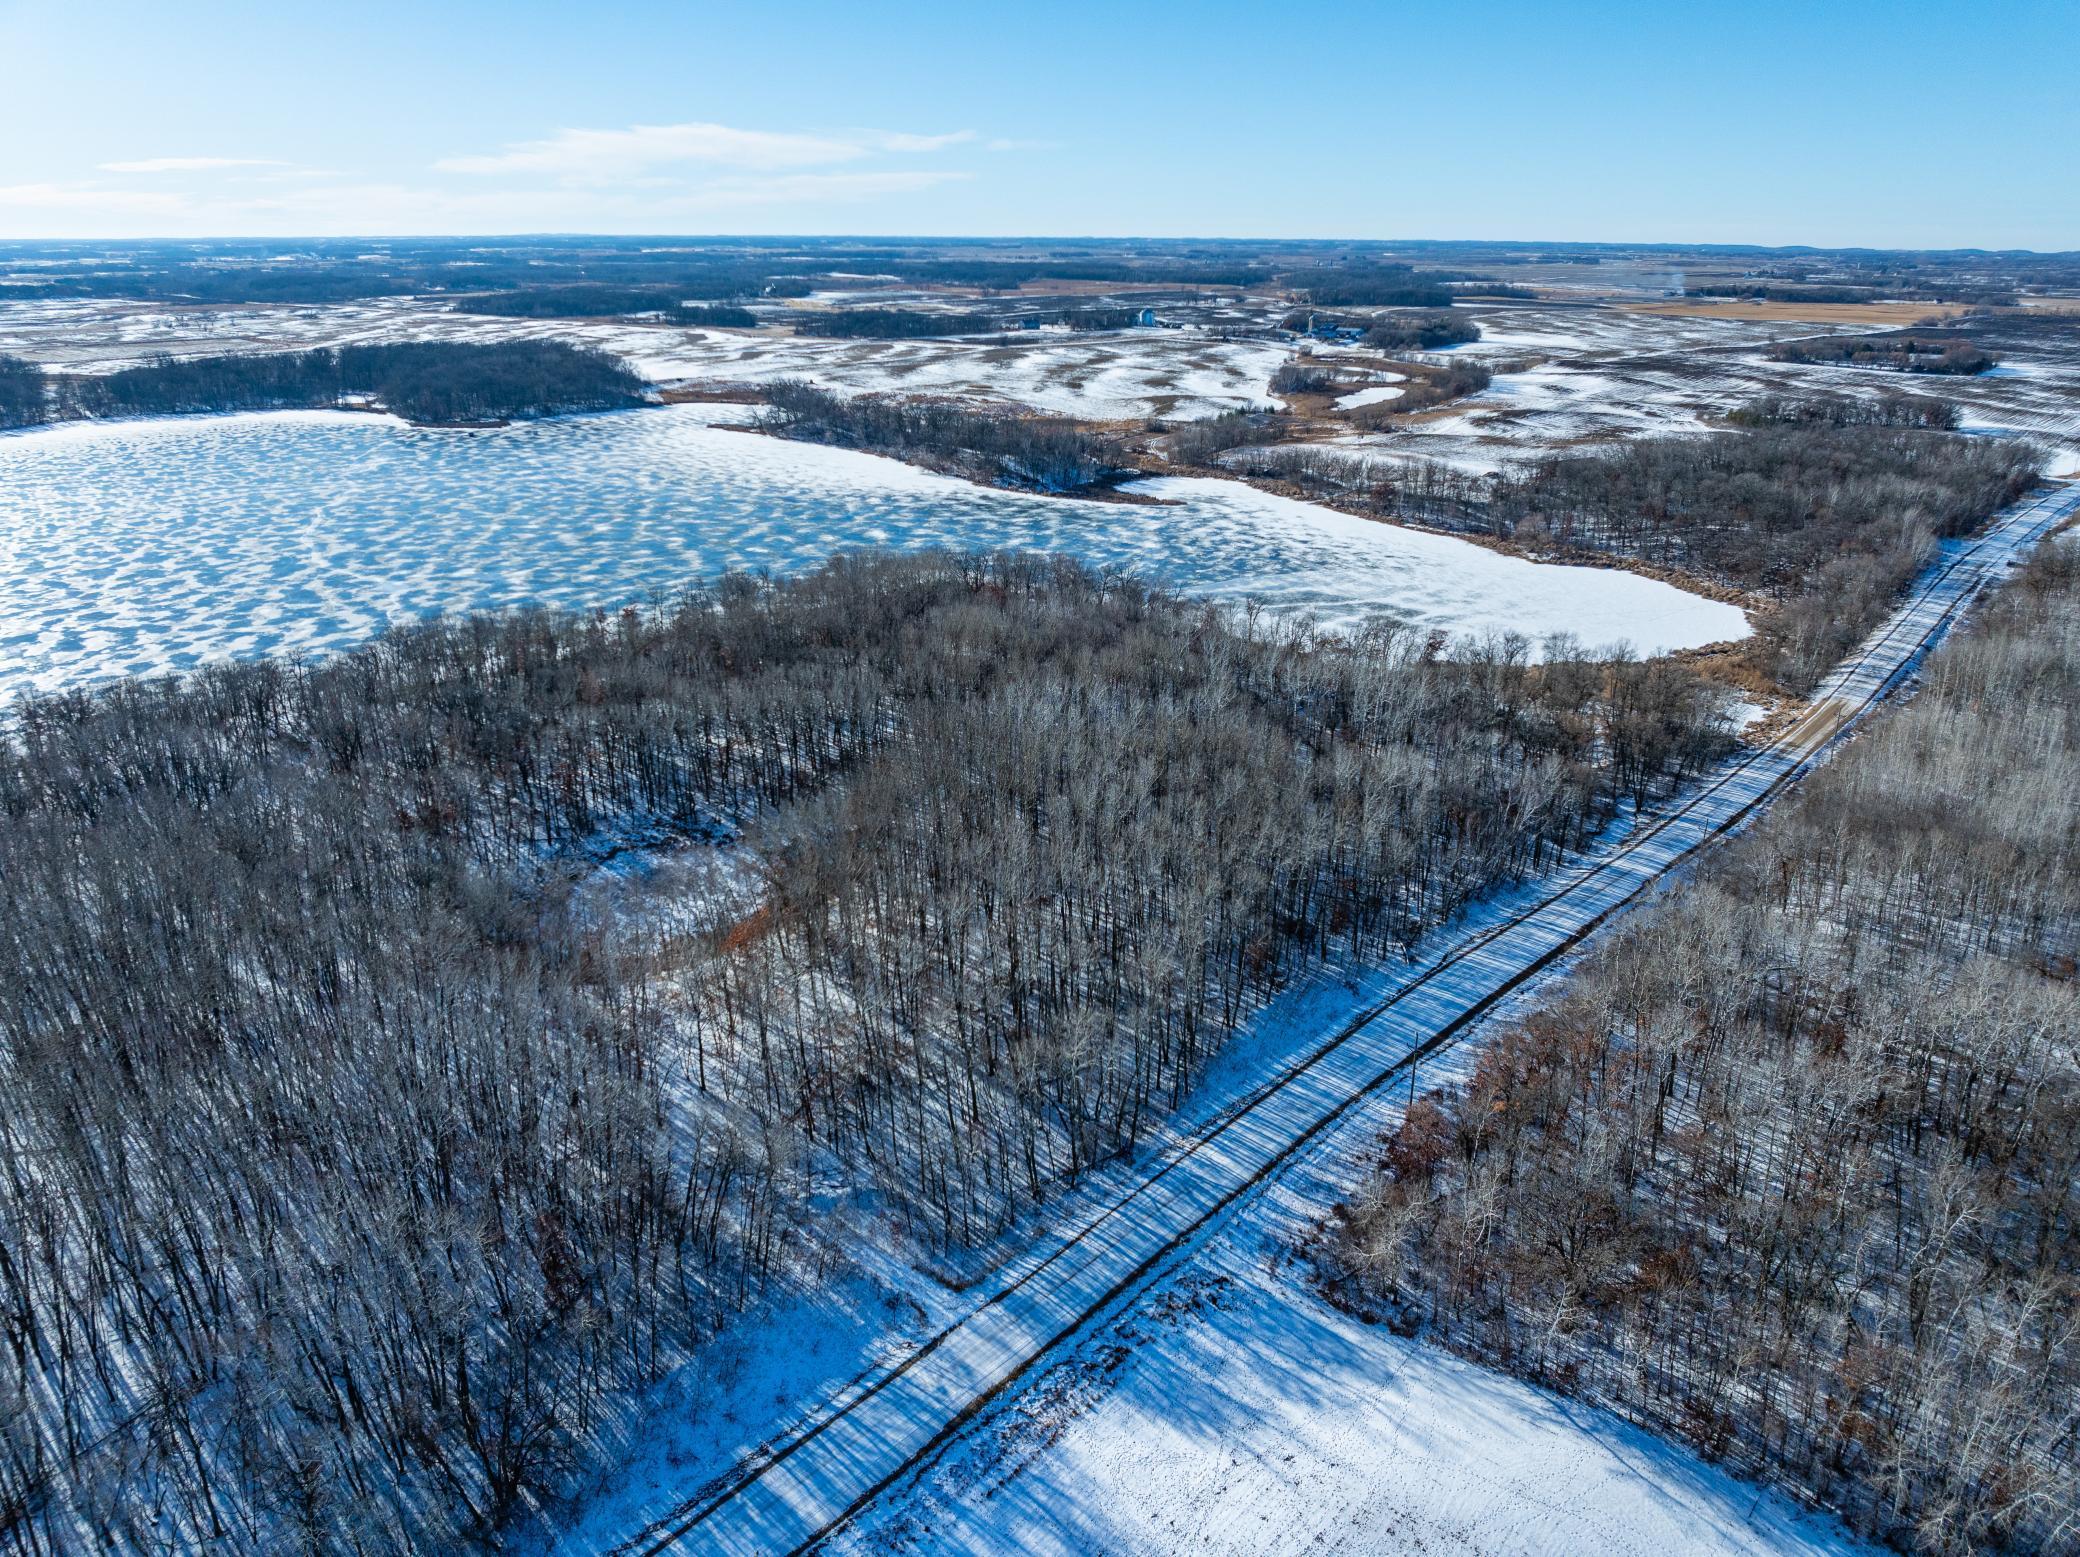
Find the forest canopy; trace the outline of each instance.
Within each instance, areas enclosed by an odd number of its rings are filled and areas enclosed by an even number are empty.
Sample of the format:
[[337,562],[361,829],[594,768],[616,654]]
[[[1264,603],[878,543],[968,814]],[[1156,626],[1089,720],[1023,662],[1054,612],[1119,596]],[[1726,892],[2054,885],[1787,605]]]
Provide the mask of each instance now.
[[1428,311],[1390,314],[1370,321],[1362,338],[1367,346],[1386,351],[1425,350],[1477,341],[1482,337],[1477,323],[1465,313],[1447,309]]
[[[1558,639],[1535,667],[1521,638],[1458,646],[1383,620],[1350,642],[1256,623],[1055,560],[862,555],[781,584],[747,578],[616,614],[526,612],[436,621],[319,665],[264,661],[22,702],[1,741],[0,1157],[37,1166],[0,1183],[0,1550],[37,1555],[89,1542],[243,1552],[452,1550],[626,1449],[627,1399],[690,1357],[722,1320],[788,1272],[829,1261],[826,1228],[852,1193],[927,1249],[986,1239],[1054,1188],[1143,1140],[1251,1007],[1315,959],[1398,949],[1474,896],[1580,845],[1619,804],[1696,771],[1727,743],[1721,697],[1669,662],[1603,662]],[[645,844],[708,870],[716,886],[653,917],[592,862]]]
[[1621,1411],[1747,1472],[1788,1483],[1888,1546],[1933,1554],[2070,1552],[2080,1500],[2080,1083],[2072,1043],[2080,1024],[2080,559],[2067,544],[2036,560],[1972,632],[1935,655],[1918,699],[1865,734],[1681,895],[1591,958],[1568,990],[1485,1052],[1467,1085],[1418,1099],[1341,1216],[1328,1264],[1375,1311],[1474,1357]]
[[863,339],[902,339],[983,334],[1003,327],[1003,322],[990,314],[890,308],[853,308],[822,310],[806,310],[791,318],[798,332],[803,335]]
[[[537,287],[462,297],[451,306],[458,312],[491,316],[542,319],[659,316],[671,324],[754,329],[758,321],[749,310],[734,304],[704,304],[690,299],[712,297],[718,289],[695,281],[690,287],[672,285],[636,287],[588,284]],[[738,290],[727,286],[726,294]]]
[[1290,272],[1282,278],[1285,285],[1303,293],[1312,304],[1331,307],[1368,306],[1449,309],[1454,298],[1450,289],[1431,276],[1418,274],[1410,266],[1384,265],[1344,269],[1306,269]]
[[18,427],[38,424],[49,419],[50,409],[46,377],[37,365],[0,353],[0,427]]
[[647,402],[645,382],[609,354],[551,340],[489,343],[416,342],[340,347],[313,351],[190,358],[163,357],[109,374],[52,376],[46,413],[53,416],[121,417],[257,410],[331,408],[356,400],[373,403],[411,422],[434,425],[481,424],[511,419],[633,407]]
[[785,436],[903,458],[986,484],[1057,493],[1073,492],[1112,482],[1131,473],[1116,462],[1106,441],[1067,420],[1013,410],[978,410],[956,405],[872,396],[840,396],[798,380],[781,380],[768,389],[769,425]]
[[1884,369],[1916,374],[1975,375],[1997,365],[1998,357],[1969,341],[1946,337],[1930,338],[1890,335],[1869,337],[1832,336],[1784,341],[1770,347],[1770,358],[1783,362]]

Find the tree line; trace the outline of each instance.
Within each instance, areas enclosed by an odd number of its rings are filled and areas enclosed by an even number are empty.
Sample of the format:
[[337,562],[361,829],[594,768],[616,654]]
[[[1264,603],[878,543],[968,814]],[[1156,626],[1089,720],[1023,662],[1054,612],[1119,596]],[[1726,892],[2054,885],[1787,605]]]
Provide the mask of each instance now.
[[1481,329],[1474,320],[1463,312],[1446,309],[1392,314],[1369,321],[1363,337],[1364,345],[1383,351],[1429,350],[1481,340]]
[[[1285,424],[1275,413],[1234,413],[1181,428],[1169,437],[1173,458],[1294,484],[1307,494],[1391,518],[1510,540],[1542,553],[1618,556],[1689,574],[1761,598],[1754,636],[1741,651],[1758,678],[1797,691],[1807,690],[1881,619],[1938,541],[1965,535],[2034,486],[2043,468],[2043,452],[2028,443],[1967,437],[1938,430],[1951,408],[1924,397],[1778,397],[1755,401],[1732,417],[1750,430],[1630,440],[1612,447],[1564,453],[1488,475],[1463,472],[1435,460],[1360,458],[1322,448],[1278,446]],[[1478,364],[1454,362],[1446,369],[1419,369],[1400,398],[1344,414],[1357,423],[1391,424],[1393,416],[1486,384]]]
[[[1498,881],[1542,868],[1602,824],[1619,796],[1650,792],[1712,760],[1727,739],[1717,694],[1669,663],[1605,663],[1561,639],[1535,665],[1516,637],[1454,648],[1384,620],[1348,642],[1219,612],[1067,563],[1036,558],[857,555],[782,584],[745,578],[616,613],[520,612],[435,621],[321,664],[265,661],[22,701],[0,741],[0,1090],[0,1549],[395,1552],[477,1541],[625,1446],[630,1395],[679,1365],[750,1295],[843,1258],[828,1196],[864,1193],[927,1247],[987,1237],[1062,1182],[1141,1140],[1255,1003],[1317,958],[1396,948]],[[590,863],[624,837],[664,833],[746,859],[751,891],[620,913]]]
[[1122,306],[1079,306],[1066,308],[1058,312],[1024,313],[1016,321],[1021,328],[1036,328],[1047,325],[1058,325],[1080,332],[1103,332],[1123,330],[1136,326],[1143,310]]
[[1887,369],[1909,373],[1971,376],[1997,365],[1998,357],[1967,340],[1891,335],[1870,337],[1832,336],[1789,340],[1774,344],[1767,353],[1773,360],[1796,363]]
[[1008,313],[950,312],[911,308],[851,308],[805,311],[789,317],[799,335],[856,339],[920,339],[981,335],[1055,325],[1081,332],[1101,332],[1127,329],[1139,323],[1141,310],[1123,306],[1078,306],[1049,310]]
[[1336,368],[1325,362],[1302,356],[1281,364],[1273,373],[1267,383],[1269,393],[1280,396],[1333,394],[1345,387],[1346,381]]
[[897,308],[849,308],[803,311],[793,319],[798,335],[858,339],[905,339],[984,334],[1005,327],[1002,320],[990,314],[970,312],[951,312]]
[[51,407],[46,377],[38,366],[18,358],[0,354],[0,428],[36,425],[50,419]]
[[[1492,382],[1492,370],[1472,360],[1452,359],[1442,366],[1408,363],[1400,393],[1392,400],[1354,409],[1350,414],[1365,424],[1379,425],[1396,415],[1431,407],[1487,389]],[[1268,392],[1278,396],[1339,394],[1366,382],[1346,375],[1331,364],[1303,355],[1281,365],[1267,382]],[[1246,423],[1229,422],[1226,433],[1240,432]],[[1205,440],[1188,438],[1185,443],[1200,447]],[[1235,443],[1257,441],[1237,437]]]
[[1749,300],[1841,304],[1874,302],[1883,295],[1880,289],[1868,286],[1809,283],[1742,282],[1692,285],[1686,288],[1686,295],[1698,297],[1745,299]]
[[1246,261],[1227,263],[1152,255],[1110,260],[1065,255],[1050,259],[979,259],[902,257],[868,254],[860,259],[891,279],[887,284],[974,286],[997,291],[1013,291],[1035,281],[1091,281],[1146,285],[1150,284],[1237,287],[1268,281],[1271,273]]
[[372,402],[411,422],[435,425],[469,424],[630,407],[647,403],[645,382],[610,354],[551,340],[488,343],[422,342],[335,347],[311,351],[182,358],[160,355],[139,366],[102,374],[43,375],[24,365],[0,367],[0,416],[19,414],[18,426],[50,420],[335,407],[354,401]]
[[1348,414],[1362,425],[1386,425],[1394,416],[1427,409],[1486,390],[1493,382],[1493,370],[1475,360],[1454,357],[1440,366],[1418,363],[1400,365],[1407,378],[1399,394],[1391,400],[1354,408]]
[[1695,437],[1640,438],[1609,449],[1566,454],[1501,474],[1490,485],[1486,518],[1493,531],[1520,540],[1623,556],[1696,573],[1769,599],[1749,651],[1759,673],[1796,691],[1808,688],[1878,621],[1939,540],[1963,536],[2032,487],[2042,467],[2042,453],[2028,445],[1892,426],[1790,425]]
[[1447,308],[1393,313],[1376,316],[1322,314],[1310,309],[1293,310],[1282,317],[1279,328],[1298,333],[1324,328],[1360,330],[1364,345],[1383,351],[1427,350],[1480,340],[1482,331],[1469,314]]
[[1726,419],[1738,427],[1785,426],[1855,427],[1860,426],[1955,431],[1962,418],[1957,404],[1932,397],[1888,392],[1871,396],[1765,394],[1730,411]]
[[1451,291],[1432,276],[1421,275],[1406,265],[1383,264],[1348,268],[1308,268],[1291,271],[1279,277],[1282,285],[1305,294],[1310,304],[1327,307],[1375,306],[1450,309],[1453,298]]
[[891,455],[986,484],[1053,493],[1068,493],[1114,482],[1132,472],[1118,463],[1106,441],[1065,418],[1041,416],[1015,410],[983,411],[946,403],[914,401],[893,397],[836,395],[799,380],[782,380],[768,387],[766,425],[783,436]]
[[1595,1400],[1838,1512],[1858,1532],[1907,1551],[2068,1553],[2080,1546],[2080,1087],[2073,1043],[2080,1021],[2080,558],[2061,546],[2034,563],[1973,632],[1935,655],[1914,704],[1880,722],[1693,885],[1589,961],[1564,995],[1495,1043],[1464,1086],[1417,1100],[1340,1218],[1326,1260],[1358,1300],[1479,1360]]
[[479,315],[543,319],[621,317],[656,315],[673,324],[692,327],[755,328],[759,320],[747,309],[732,303],[697,303],[688,301],[688,293],[675,286],[618,286],[590,283],[522,288],[506,292],[481,294],[459,299],[452,305],[454,311]]

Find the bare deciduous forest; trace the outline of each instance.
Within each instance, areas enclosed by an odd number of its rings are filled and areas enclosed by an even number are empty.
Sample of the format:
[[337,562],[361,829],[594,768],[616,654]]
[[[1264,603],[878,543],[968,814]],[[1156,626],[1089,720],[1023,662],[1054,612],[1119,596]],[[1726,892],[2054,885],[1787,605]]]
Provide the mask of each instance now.
[[1960,410],[1954,403],[1928,396],[1890,393],[1870,396],[1772,394],[1761,396],[1729,413],[1728,420],[1738,426],[1892,427],[1955,431],[1960,423]]
[[1446,311],[1394,314],[1367,321],[1364,339],[1366,345],[1384,351],[1424,350],[1476,341],[1481,338],[1480,326],[1464,314]]
[[1969,341],[1952,337],[1916,337],[1909,334],[1863,337],[1835,336],[1799,339],[1778,343],[1769,350],[1774,360],[1797,363],[1887,369],[1915,374],[1976,375],[1998,364],[1998,357]]
[[780,380],[767,388],[768,426],[787,437],[887,454],[988,484],[1057,493],[1081,490],[1128,474],[1105,440],[1067,419],[1004,411],[980,411],[950,404],[916,402],[889,397],[838,395],[798,380]]
[[455,425],[634,407],[646,403],[644,381],[609,354],[555,341],[427,342],[338,347],[304,352],[259,352],[184,358],[163,355],[107,374],[47,374],[30,364],[0,356],[0,427],[85,417],[127,417],[306,408],[329,409],[360,396],[407,420],[429,425]]
[[854,339],[891,339],[924,338],[982,334],[1001,327],[999,319],[989,314],[890,308],[851,308],[805,311],[796,323],[798,333],[813,336]]
[[34,425],[48,419],[44,375],[35,365],[0,353],[0,428]]
[[1502,533],[1682,568],[1774,598],[1759,618],[1754,656],[1765,675],[1804,692],[1879,620],[1938,540],[1962,536],[2030,488],[2042,467],[2041,455],[2028,445],[1889,427],[1770,427],[1709,437],[1638,440],[1612,449],[1549,460],[1495,484],[1488,514]]
[[1342,269],[1317,268],[1294,270],[1281,278],[1286,286],[1302,292],[1313,305],[1335,307],[1367,306],[1442,309],[1451,307],[1452,293],[1433,275],[1420,275],[1407,265],[1373,264]]
[[[1805,692],[1875,625],[1939,540],[1963,536],[2030,488],[2042,468],[2042,454],[2028,444],[1931,431],[1920,424],[1943,414],[1918,397],[1893,397],[1864,412],[1804,402],[1766,401],[1743,411],[1753,429],[1696,437],[1657,437],[1551,458],[1483,479],[1434,462],[1359,460],[1310,448],[1254,448],[1230,461],[1241,472],[1294,482],[1313,494],[1337,496],[1389,516],[1516,541],[1542,552],[1601,554],[1673,568],[1765,598],[1746,656],[1761,677]],[[1258,421],[1239,416],[1209,423],[1191,447],[1204,455],[1257,440]]]
[[[24,702],[0,746],[0,863],[10,894],[0,957],[0,1547],[389,1552],[480,1539],[605,1453],[627,1391],[661,1376],[776,1274],[815,1269],[831,1190],[867,1192],[926,1248],[984,1238],[1058,1184],[1136,1142],[1256,1001],[1314,958],[1389,952],[1499,880],[1538,868],[1601,824],[1619,797],[1647,795],[1724,749],[1719,695],[1667,662],[1602,664],[1559,641],[1535,667],[1515,639],[1454,651],[1385,622],[1350,642],[1270,629],[1060,562],[931,556],[846,558],[787,584],[748,579],[612,615],[504,614],[431,623],[320,665],[266,661]],[[665,837],[728,866],[736,885],[657,917],[622,912],[596,862]]]
[[1886,718],[1689,888],[1588,963],[1563,997],[1486,1051],[1466,1088],[1419,1099],[1341,1221],[1328,1266],[1363,1301],[1479,1359],[1604,1403],[1840,1511],[1855,1529],[1909,1550],[2070,1552],[2080,1538],[2080,1084],[2075,957],[2080,954],[2080,561],[2068,545],[2036,561],[1972,632],[1936,655],[1916,703]]

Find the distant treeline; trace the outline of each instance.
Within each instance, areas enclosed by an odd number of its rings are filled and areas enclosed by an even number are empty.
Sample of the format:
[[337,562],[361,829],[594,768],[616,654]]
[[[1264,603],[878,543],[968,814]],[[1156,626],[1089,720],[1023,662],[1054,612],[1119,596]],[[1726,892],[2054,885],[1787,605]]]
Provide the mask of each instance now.
[[404,295],[420,289],[404,277],[360,266],[322,266],[283,268],[245,266],[219,269],[188,265],[164,269],[125,269],[34,278],[8,288],[10,297],[138,299],[152,301],[225,305],[241,304],[290,305],[326,304]]
[[904,281],[945,285],[964,285],[1010,291],[1033,281],[1090,281],[1135,284],[1205,285],[1238,287],[1269,280],[1269,272],[1241,263],[1222,264],[1154,258],[1138,261],[1118,261],[1066,258],[1035,261],[930,259],[878,261],[873,269]]
[[1829,336],[1784,341],[1771,346],[1768,356],[1777,361],[1889,369],[1911,373],[1974,375],[1995,366],[1999,358],[1968,341],[1951,338]]
[[1481,329],[1468,314],[1445,308],[1374,317],[1323,314],[1307,308],[1289,312],[1280,320],[1280,328],[1295,332],[1326,329],[1363,331],[1363,344],[1384,351],[1430,349],[1480,340]]
[[754,329],[758,321],[749,310],[733,305],[705,306],[690,302],[683,290],[671,286],[630,288],[599,285],[576,285],[525,289],[458,299],[453,306],[458,312],[503,317],[542,318],[593,318],[657,314],[678,325]]
[[1527,301],[1540,301],[1540,295],[1534,289],[1499,283],[1475,281],[1453,286],[1454,296],[1461,298],[1477,298],[1485,300]]
[[743,307],[724,304],[710,305],[685,304],[668,311],[666,316],[669,322],[680,326],[706,328],[752,329],[757,327],[759,322],[756,316]]
[[1066,309],[1058,313],[1025,314],[1019,317],[1021,327],[1037,327],[1047,325],[1063,326],[1075,331],[1093,332],[1121,330],[1133,327],[1139,322],[1141,310],[1130,307],[1083,307]]
[[[782,317],[802,334],[840,338],[900,339],[979,334],[1056,325],[1083,332],[1128,329],[1138,321],[1140,310],[1130,307],[1089,306],[1030,313],[944,312],[918,308],[866,308],[803,310]],[[691,327],[751,329],[760,325],[757,316],[739,304],[703,304],[686,300],[675,287],[621,288],[588,284],[527,289],[463,298],[453,304],[457,312],[519,318],[589,318],[657,315],[670,324]]]
[[[1793,302],[1863,304],[1889,298],[1939,303],[1961,303],[1985,307],[2014,306],[2020,299],[2012,284],[1986,284],[1982,282],[1920,281],[1903,271],[1890,285],[1764,282],[1712,283],[1688,287],[1688,296],[1727,297]],[[2070,275],[2064,282],[2052,285],[2072,285]]]
[[1309,301],[1318,306],[1400,306],[1438,309],[1449,308],[1454,298],[1450,290],[1427,275],[1418,275],[1411,267],[1387,265],[1360,269],[1313,269],[1292,271],[1281,277],[1286,286],[1305,293]]
[[1883,295],[1880,290],[1872,287],[1810,284],[1755,283],[1730,283],[1689,286],[1686,290],[1687,296],[1818,303],[1853,304],[1873,301]]
[[645,382],[609,354],[549,340],[490,343],[419,342],[341,347],[294,353],[258,353],[196,358],[159,357],[140,366],[105,374],[40,375],[22,365],[0,366],[0,417],[14,416],[14,426],[49,420],[337,407],[350,399],[371,401],[407,420],[432,425],[478,423],[628,407],[645,403]]
[[[8,292],[25,297],[129,298],[172,303],[284,305],[336,303],[414,294],[509,293],[519,299],[567,286],[575,289],[653,288],[678,300],[806,296],[815,285],[807,275],[777,273],[771,265],[748,264],[737,258],[692,265],[683,257],[539,265],[518,256],[437,263],[409,259],[367,264],[214,267],[194,264],[136,269],[128,268],[31,278]],[[469,312],[501,312],[476,305],[485,298],[467,297]],[[525,317],[536,316],[524,302],[509,312]]]
[[1279,437],[1286,418],[1275,413],[1239,409],[1183,422],[1169,437],[1169,448],[1171,460],[1184,465],[1211,465],[1223,452],[1248,445],[1273,441]]
[[982,334],[1006,328],[1006,321],[988,314],[939,312],[920,309],[861,308],[857,309],[804,310],[790,317],[800,335],[825,337],[879,339],[903,339]]
[[993,485],[1056,493],[1071,492],[1115,479],[1125,473],[1110,457],[1105,443],[1066,419],[1009,411],[999,413],[871,396],[840,397],[798,380],[777,381],[768,391],[772,426],[789,437],[892,455]]
[[[0,1194],[0,1552],[402,1553],[494,1547],[515,1514],[626,1460],[640,1398],[776,1277],[830,1270],[858,1204],[926,1249],[987,1240],[1058,1187],[1145,1141],[1256,1005],[1331,954],[1357,962],[1401,948],[1491,886],[1552,865],[1632,797],[1694,772],[1726,747],[1721,698],[1669,661],[1601,663],[1562,638],[1533,666],[1521,637],[1453,647],[1391,621],[1328,643],[1049,558],[850,557],[783,584],[741,578],[642,610],[448,618],[315,665],[269,660],[21,703],[0,742]],[[707,839],[732,830],[746,888],[648,915],[586,865],[634,823]]]
[[[1605,257],[1660,266],[1723,267],[1734,250],[1548,248],[1529,250],[1507,245],[1378,245],[1275,242],[1074,242],[1052,248],[1044,242],[749,239],[714,241],[566,236],[550,238],[301,240],[289,247],[277,242],[0,244],[0,268],[10,297],[102,297],[219,304],[319,304],[411,294],[457,295],[576,284],[671,288],[682,300],[801,296],[817,287],[972,286],[1002,291],[1049,280],[1235,288],[1266,286],[1303,272],[1345,278],[1390,270],[1406,278],[1419,257],[1425,283],[1485,285],[1495,273],[1530,265],[1597,266]],[[2080,257],[2057,255],[1842,251],[1793,257],[1743,249],[1751,273],[1699,289],[1780,289],[1803,300],[1858,291],[1914,299],[2013,302],[2020,287],[2064,290],[2080,282]]]
[[1876,427],[1956,430],[1960,420],[1960,409],[1953,403],[1925,396],[1890,393],[1868,396],[1767,394],[1730,411],[1727,420],[1740,427],[1778,426]]
[[1447,309],[1443,310],[1391,315],[1370,322],[1363,338],[1366,346],[1385,351],[1438,348],[1481,340],[1481,331],[1477,323],[1466,314]]

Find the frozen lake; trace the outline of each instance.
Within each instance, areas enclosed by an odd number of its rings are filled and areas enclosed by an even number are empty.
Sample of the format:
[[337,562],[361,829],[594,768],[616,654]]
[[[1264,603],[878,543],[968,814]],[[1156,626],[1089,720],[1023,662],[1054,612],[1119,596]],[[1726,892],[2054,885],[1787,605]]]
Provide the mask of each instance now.
[[20,691],[185,668],[219,657],[344,648],[395,622],[442,611],[524,602],[610,606],[733,568],[800,570],[839,550],[873,545],[1061,551],[1233,604],[1249,599],[1345,625],[1378,610],[1453,632],[1573,630],[1588,642],[1677,649],[1745,634],[1740,611],[1621,571],[1540,566],[1455,540],[1363,521],[1219,480],[1147,483],[1174,507],[1073,502],[989,491],[879,458],[779,441],[713,423],[734,408],[686,406],[466,433],[410,429],[384,419],[341,413],[292,413],[68,426],[0,436],[0,702]]

